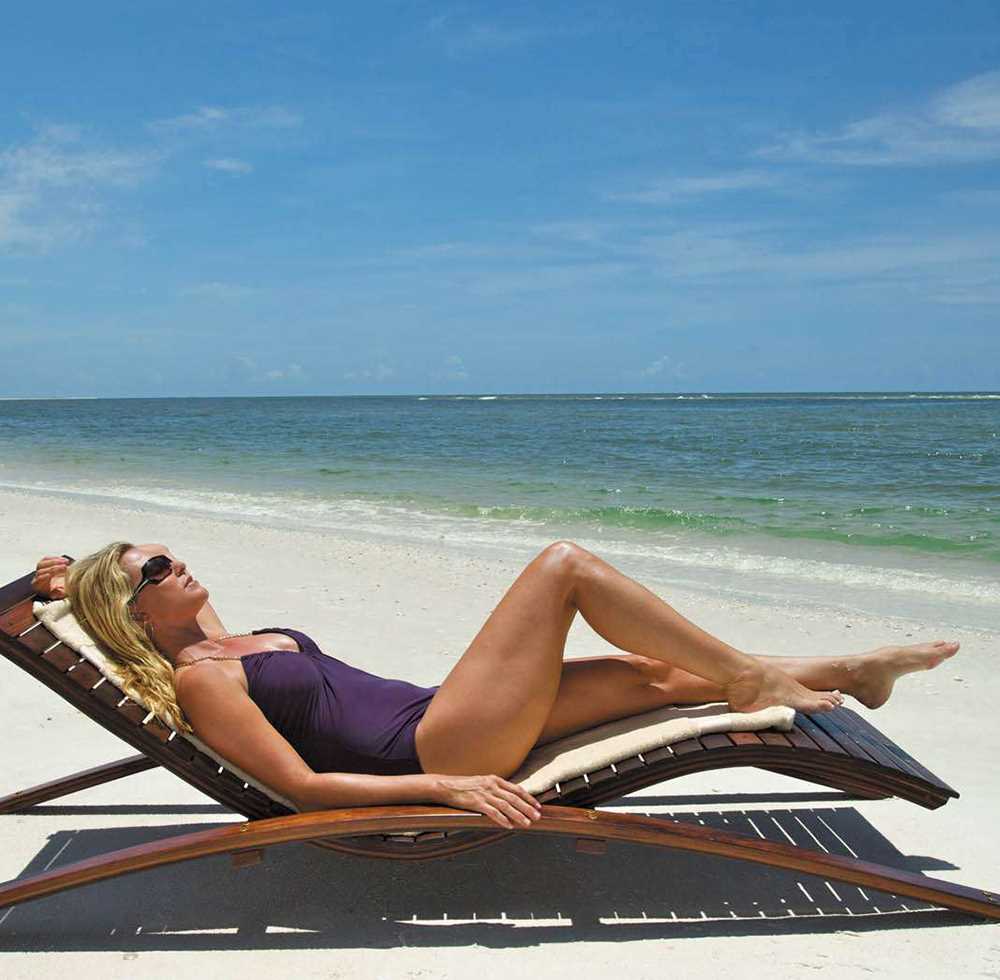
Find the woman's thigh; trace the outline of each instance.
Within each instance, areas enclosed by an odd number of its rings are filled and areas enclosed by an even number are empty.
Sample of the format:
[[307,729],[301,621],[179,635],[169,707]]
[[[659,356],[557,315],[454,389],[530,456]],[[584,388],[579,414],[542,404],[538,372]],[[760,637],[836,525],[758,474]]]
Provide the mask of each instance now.
[[675,703],[662,663],[638,655],[624,654],[564,660],[560,686],[555,703],[536,744],[540,745],[601,724]]
[[[563,660],[557,695],[540,733],[525,755],[534,747],[601,724],[675,703],[670,684],[663,675],[663,665],[638,655],[621,654]],[[511,763],[503,771],[474,766],[464,772],[495,772],[506,777],[514,772],[523,761],[523,757]],[[442,768],[433,768],[421,751],[425,772],[441,772]]]
[[545,549],[520,574],[436,692],[416,730],[415,741],[423,771],[451,774],[495,773],[502,776],[514,771],[540,736],[556,700],[560,686],[565,641],[576,610],[571,594],[579,550],[559,542]]

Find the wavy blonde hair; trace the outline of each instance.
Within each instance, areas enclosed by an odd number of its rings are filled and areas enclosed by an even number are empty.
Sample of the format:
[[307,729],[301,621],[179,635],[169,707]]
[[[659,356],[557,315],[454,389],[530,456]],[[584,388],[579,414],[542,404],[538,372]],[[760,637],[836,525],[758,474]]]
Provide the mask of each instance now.
[[66,593],[77,619],[101,644],[120,672],[122,689],[131,697],[142,702],[159,718],[179,731],[194,733],[178,703],[174,686],[172,665],[155,646],[143,627],[133,617],[127,603],[134,587],[127,573],[120,565],[121,557],[135,545],[118,541],[70,564],[66,573]]

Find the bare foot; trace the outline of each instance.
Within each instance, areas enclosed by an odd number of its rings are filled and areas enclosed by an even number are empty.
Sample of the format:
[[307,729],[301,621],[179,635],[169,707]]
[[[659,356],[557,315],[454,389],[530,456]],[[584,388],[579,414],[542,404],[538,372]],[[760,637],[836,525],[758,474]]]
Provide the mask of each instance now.
[[750,712],[774,705],[785,705],[804,712],[819,712],[830,711],[842,704],[843,698],[839,691],[818,692],[807,688],[781,669],[758,662],[753,666],[748,668],[725,687],[726,700],[733,712]]
[[955,654],[959,648],[959,642],[936,641],[905,646],[886,646],[859,656],[857,666],[848,669],[855,673],[855,678],[844,689],[871,710],[880,707],[888,700],[895,682],[900,676],[915,671],[932,669]]

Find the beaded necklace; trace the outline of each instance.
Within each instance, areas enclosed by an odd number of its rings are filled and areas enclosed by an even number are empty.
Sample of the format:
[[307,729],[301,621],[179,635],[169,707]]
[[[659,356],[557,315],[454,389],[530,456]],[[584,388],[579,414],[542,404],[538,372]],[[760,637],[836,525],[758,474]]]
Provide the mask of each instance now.
[[[243,656],[230,656],[226,657],[220,656],[205,656],[196,660],[173,666],[175,671],[185,667],[194,665],[202,660],[241,660]],[[230,638],[253,635],[253,631],[236,634],[225,634],[220,637],[215,640],[219,641]],[[296,652],[294,651],[281,651],[284,652]]]

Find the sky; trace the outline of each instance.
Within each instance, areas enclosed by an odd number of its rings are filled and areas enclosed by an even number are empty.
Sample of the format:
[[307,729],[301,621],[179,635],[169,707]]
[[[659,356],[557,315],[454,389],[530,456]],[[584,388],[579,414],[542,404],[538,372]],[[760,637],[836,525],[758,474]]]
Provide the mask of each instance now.
[[173,396],[1000,389],[1000,6],[995,2],[854,2],[385,3],[38,3],[5,8],[0,48],[0,340],[7,359],[0,396]]

